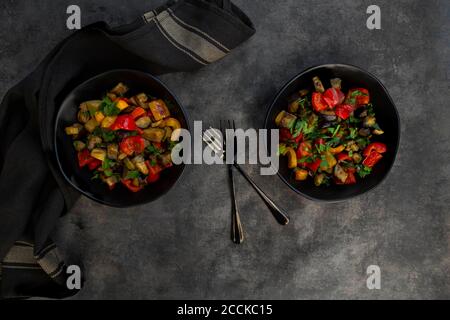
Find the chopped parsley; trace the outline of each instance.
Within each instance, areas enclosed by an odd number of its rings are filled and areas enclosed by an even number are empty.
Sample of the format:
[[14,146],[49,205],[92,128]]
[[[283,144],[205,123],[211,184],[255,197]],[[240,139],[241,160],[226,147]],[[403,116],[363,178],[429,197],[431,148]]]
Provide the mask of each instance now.
[[152,144],[150,144],[146,149],[150,154],[157,155],[155,156],[161,155],[161,153],[159,149],[157,148]]
[[137,171],[128,171],[128,172],[125,178],[126,180],[139,178],[140,177],[140,173]]
[[364,178],[372,173],[372,169],[366,166],[362,165],[358,165],[357,168],[359,170],[357,170],[359,177]]
[[102,101],[100,105],[99,110],[100,111],[106,116],[116,116],[120,114],[121,111],[118,107],[117,109],[116,103],[112,101],[109,97],[105,97]]

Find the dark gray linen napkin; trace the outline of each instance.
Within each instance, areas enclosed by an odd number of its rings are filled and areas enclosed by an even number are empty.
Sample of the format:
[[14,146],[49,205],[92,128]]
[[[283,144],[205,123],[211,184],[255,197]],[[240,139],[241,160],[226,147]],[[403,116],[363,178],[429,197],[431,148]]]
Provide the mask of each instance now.
[[50,237],[59,217],[67,213],[81,195],[68,185],[57,168],[53,143],[53,130],[55,118],[60,104],[72,88],[95,75],[113,69],[133,69],[142,70],[156,75],[165,73],[192,71],[214,62],[224,57],[240,44],[256,33],[249,18],[237,7],[228,0],[181,0],[171,2],[155,10],[148,12],[131,24],[112,29],[104,23],[93,24],[75,33],[59,44],[29,76],[7,92],[0,107],[0,262],[0,299],[35,297],[63,298],[77,293],[66,288],[68,261],[63,261]]

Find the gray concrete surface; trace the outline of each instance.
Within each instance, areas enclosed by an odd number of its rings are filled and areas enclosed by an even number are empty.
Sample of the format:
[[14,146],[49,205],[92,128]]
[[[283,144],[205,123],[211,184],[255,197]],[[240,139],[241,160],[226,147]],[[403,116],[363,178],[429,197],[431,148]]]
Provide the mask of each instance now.
[[[84,261],[87,280],[85,288],[75,299],[326,299],[421,299],[450,298],[449,252],[450,150],[449,100],[450,94],[450,3],[446,1],[403,0],[399,1],[376,0],[382,11],[382,31],[369,31],[366,27],[366,8],[374,1],[235,0],[254,22],[259,33],[225,59],[196,73],[165,75],[162,79],[176,91],[193,119],[214,123],[225,116],[237,119],[241,127],[257,127],[262,125],[266,106],[282,84],[300,71],[312,65],[333,62],[351,63],[363,67],[378,76],[388,88],[400,112],[402,123],[402,139],[398,159],[391,174],[378,189],[357,199],[339,204],[318,204],[297,196],[276,177],[257,177],[255,168],[247,168],[270,195],[290,212],[293,222],[285,228],[277,225],[264,205],[242,178],[238,179],[239,203],[248,239],[242,246],[234,246],[229,239],[230,203],[225,168],[203,166],[189,167],[182,181],[167,196],[152,204],[128,210],[111,209],[82,198],[68,217],[62,218],[55,233],[62,251]],[[65,28],[66,6],[75,3],[81,5],[83,25],[98,20],[105,20],[115,25],[126,22],[162,1],[97,0],[53,1],[4,0],[0,4],[0,94],[29,73],[56,43],[71,33]],[[379,264],[382,274],[381,290],[367,290],[366,285],[366,267]]]

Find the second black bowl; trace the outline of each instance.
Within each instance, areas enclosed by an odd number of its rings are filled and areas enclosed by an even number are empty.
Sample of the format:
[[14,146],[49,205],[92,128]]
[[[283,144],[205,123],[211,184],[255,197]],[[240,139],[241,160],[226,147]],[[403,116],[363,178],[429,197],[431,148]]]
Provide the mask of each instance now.
[[130,192],[120,185],[112,191],[101,181],[91,181],[92,173],[87,170],[78,168],[77,155],[73,147],[73,140],[66,135],[64,129],[77,121],[78,106],[85,101],[99,99],[119,82],[125,83],[130,89],[131,95],[143,92],[149,93],[154,96],[171,102],[169,107],[172,115],[180,121],[182,128],[189,130],[189,124],[186,112],[173,93],[158,79],[146,73],[133,70],[114,70],[95,77],[83,83],[74,89],[64,100],[57,116],[55,127],[55,146],[57,161],[66,180],[75,188],[89,198],[100,203],[115,207],[129,207],[151,202],[165,194],[170,190],[180,177],[184,169],[184,165],[175,166],[162,172],[161,178],[157,183],[149,185],[141,191],[137,193]]
[[342,78],[344,91],[354,87],[363,87],[369,90],[376,115],[377,121],[385,133],[376,140],[387,145],[388,151],[384,156],[383,160],[374,167],[373,173],[364,179],[359,179],[356,185],[336,185],[316,187],[311,179],[301,182],[295,181],[291,170],[287,166],[287,162],[285,158],[280,159],[279,177],[294,191],[311,200],[333,202],[343,201],[367,192],[377,186],[388,174],[394,163],[398,149],[400,137],[400,122],[397,110],[387,90],[377,78],[368,72],[354,66],[339,64],[328,64],[310,68],[296,76],[281,89],[274,99],[267,112],[264,128],[269,129],[276,129],[275,118],[282,110],[287,110],[288,98],[303,88],[312,89],[312,78],[318,76],[327,84],[331,78]]

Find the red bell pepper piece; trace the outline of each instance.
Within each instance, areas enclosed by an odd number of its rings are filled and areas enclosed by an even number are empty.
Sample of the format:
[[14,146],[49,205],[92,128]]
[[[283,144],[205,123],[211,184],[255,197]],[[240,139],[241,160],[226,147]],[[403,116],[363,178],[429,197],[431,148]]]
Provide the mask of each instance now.
[[330,108],[334,108],[336,106],[340,104],[345,100],[345,96],[340,89],[334,88],[329,88],[331,89],[327,89],[323,95],[323,98]]
[[128,180],[122,179],[121,182],[124,186],[132,192],[136,193],[142,190],[144,188],[140,186],[138,187],[137,187],[133,185],[133,181],[129,179]]
[[131,116],[134,118],[132,119],[137,119],[145,115],[146,115],[146,110],[141,107],[139,107],[135,109],[131,114]]
[[318,138],[315,140],[315,144],[318,145],[323,145],[325,144],[325,140],[322,138]]
[[285,128],[281,128],[280,131],[280,140],[281,142],[285,142],[291,139],[292,138],[292,134],[291,134],[289,129]]
[[84,149],[78,153],[78,163],[80,168],[82,168],[91,163],[94,159],[90,154],[88,149]]
[[336,157],[337,161],[340,162],[344,161],[348,161],[352,159],[348,154],[349,153],[343,152],[342,152],[336,155]]
[[364,88],[356,88],[349,90],[346,102],[356,107],[358,107],[369,104],[370,102],[370,95],[368,90]]
[[307,163],[306,166],[309,169],[315,173],[319,168],[321,164],[322,160],[320,159],[319,159],[315,160],[315,161],[311,163]]
[[324,99],[322,94],[318,92],[314,92],[312,95],[312,103],[313,107],[316,112],[320,112],[325,110],[328,109],[328,105],[326,101]]
[[306,141],[301,143],[300,144],[297,150],[297,157],[300,158],[307,157],[312,155],[312,147],[310,142]]
[[120,130],[135,131],[139,131],[139,129],[136,124],[134,118],[130,115],[122,115],[118,116],[115,122],[111,127],[112,130]]
[[363,165],[370,168],[374,167],[383,157],[384,156],[376,151],[372,151],[365,159],[363,162]]
[[147,178],[147,182],[150,184],[157,182],[160,178],[160,173],[156,173],[158,174],[149,174]]
[[282,142],[291,141],[298,144],[303,138],[303,134],[301,133],[296,137],[294,137],[291,133],[289,129],[285,128],[281,128],[280,131],[280,141]]
[[348,119],[354,110],[354,109],[351,105],[347,104],[343,104],[336,107],[335,112],[336,116],[344,120]]
[[147,182],[149,183],[153,183],[159,180],[160,178],[160,174],[163,170],[163,169],[160,165],[156,165],[152,166],[149,161],[145,161],[146,165],[149,170],[149,174],[147,178]]
[[122,140],[120,144],[120,151],[130,156],[134,153],[139,154],[143,152],[145,148],[145,141],[143,137],[139,136],[131,136]]
[[344,183],[335,177],[334,180],[337,185],[350,185],[355,184],[357,183],[355,174],[356,170],[355,168],[351,167],[346,170],[347,175],[348,175],[346,180]]
[[102,165],[102,161],[101,161],[97,159],[94,159],[88,164],[88,168],[92,171],[96,169]]
[[383,143],[377,142],[376,142],[369,144],[365,149],[363,153],[363,154],[365,157],[369,156],[372,151],[375,151],[382,154],[383,153],[387,152],[387,146]]

